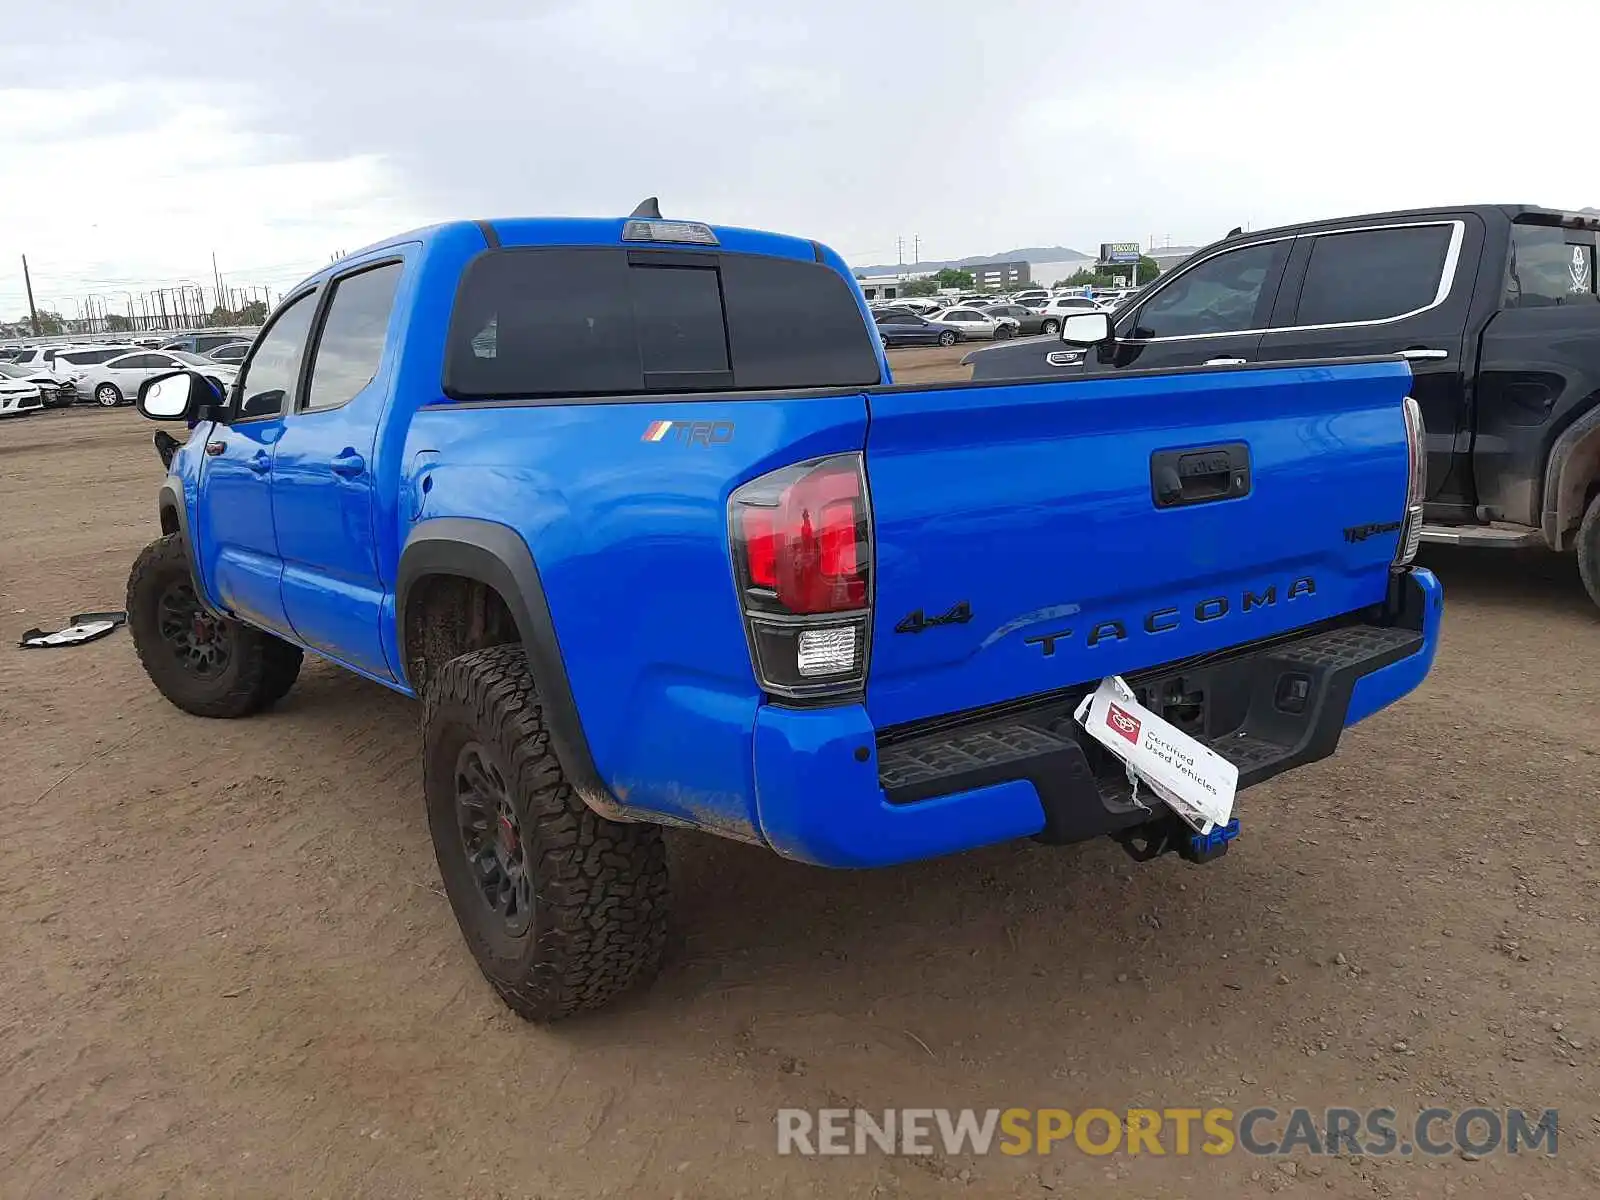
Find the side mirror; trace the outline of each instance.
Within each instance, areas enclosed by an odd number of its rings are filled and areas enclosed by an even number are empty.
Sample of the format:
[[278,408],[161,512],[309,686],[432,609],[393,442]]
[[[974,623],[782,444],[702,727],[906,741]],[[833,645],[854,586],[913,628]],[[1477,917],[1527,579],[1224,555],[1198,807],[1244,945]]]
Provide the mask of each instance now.
[[1086,311],[1065,316],[1062,322],[1060,340],[1066,344],[1086,349],[1110,342],[1113,337],[1111,314],[1103,311]]
[[163,421],[185,420],[189,415],[195,396],[192,377],[185,371],[179,371],[170,374],[154,377],[140,386],[136,402],[138,411],[148,419]]
[[209,380],[187,369],[152,377],[141,385],[136,400],[138,411],[147,418],[160,421],[187,421],[191,423],[207,409],[214,409],[225,403],[225,398]]

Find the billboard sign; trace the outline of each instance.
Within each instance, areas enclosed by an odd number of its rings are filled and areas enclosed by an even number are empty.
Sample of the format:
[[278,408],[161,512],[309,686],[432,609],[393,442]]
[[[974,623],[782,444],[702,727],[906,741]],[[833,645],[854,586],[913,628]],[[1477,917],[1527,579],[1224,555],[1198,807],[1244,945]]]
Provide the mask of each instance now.
[[1101,263],[1136,263],[1141,256],[1141,247],[1139,242],[1101,243],[1099,259]]

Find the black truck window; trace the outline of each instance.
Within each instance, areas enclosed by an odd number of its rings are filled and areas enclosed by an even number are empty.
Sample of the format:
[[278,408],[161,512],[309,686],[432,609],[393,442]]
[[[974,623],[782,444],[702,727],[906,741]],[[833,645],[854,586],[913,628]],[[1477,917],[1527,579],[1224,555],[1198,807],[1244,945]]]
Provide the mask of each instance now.
[[1595,267],[1596,248],[1594,234],[1542,225],[1516,224],[1512,227],[1511,247],[1507,273],[1505,307],[1530,307],[1554,305],[1580,298],[1592,299],[1596,296]]
[[[1140,311],[1132,335],[1137,338],[1183,337],[1241,331],[1258,326],[1262,322],[1263,292],[1269,277],[1275,277],[1284,243],[1266,243],[1224,252],[1186,271],[1156,293]],[[1094,308],[1091,300],[1058,303],[1057,308],[1068,306]]]
[[1454,227],[1444,223],[1317,235],[1312,248],[1294,322],[1297,326],[1335,324],[1390,319],[1431,306],[1437,295]]
[[666,253],[599,248],[507,248],[485,252],[464,269],[447,337],[443,384],[447,396],[465,399],[526,398],[761,389],[870,386],[881,381],[874,334],[869,332],[849,283],[830,268],[814,262],[708,251]]

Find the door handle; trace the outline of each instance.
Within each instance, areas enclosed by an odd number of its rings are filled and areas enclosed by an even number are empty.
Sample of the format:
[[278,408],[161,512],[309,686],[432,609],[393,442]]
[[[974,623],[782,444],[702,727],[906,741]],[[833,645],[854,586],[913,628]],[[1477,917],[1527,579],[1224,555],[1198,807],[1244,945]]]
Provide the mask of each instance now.
[[1248,444],[1237,442],[1193,449],[1159,451],[1151,455],[1152,497],[1158,510],[1243,497],[1251,492],[1252,481],[1251,459]]
[[1245,365],[1248,360],[1244,358],[1236,357],[1220,357],[1206,360],[1202,365],[1211,366],[1230,366]]
[[335,474],[345,478],[353,478],[363,473],[365,469],[365,463],[363,457],[352,449],[346,449],[331,460],[331,467]]
[[1408,360],[1443,360],[1449,358],[1448,350],[1418,347],[1413,347],[1400,351],[1401,356]]
[[264,451],[258,450],[252,457],[246,460],[246,464],[251,471],[258,475],[264,475],[269,471],[271,464],[271,459]]

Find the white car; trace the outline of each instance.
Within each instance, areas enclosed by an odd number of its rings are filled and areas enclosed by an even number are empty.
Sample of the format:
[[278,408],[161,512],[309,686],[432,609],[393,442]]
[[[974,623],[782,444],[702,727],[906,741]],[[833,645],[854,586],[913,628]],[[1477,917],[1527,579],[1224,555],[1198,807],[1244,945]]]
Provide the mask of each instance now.
[[87,368],[74,382],[79,396],[87,396],[103,407],[113,407],[136,399],[141,385],[150,378],[177,370],[192,370],[209,379],[224,391],[238,375],[238,367],[215,362],[202,356],[183,351],[162,351],[140,350],[121,355]]
[[5,375],[0,375],[0,416],[14,416],[42,409],[44,405],[43,395],[39,386],[30,381],[15,379]]
[[[46,366],[56,379],[63,382],[76,381],[88,370],[111,359],[133,352],[138,348],[131,344],[111,344],[107,345],[81,345],[58,348],[49,354]],[[83,394],[80,387],[79,394]]]
[[1000,339],[1015,336],[1020,324],[1016,319],[1008,317],[993,317],[975,308],[952,307],[929,314],[928,320],[957,329],[966,340]]

